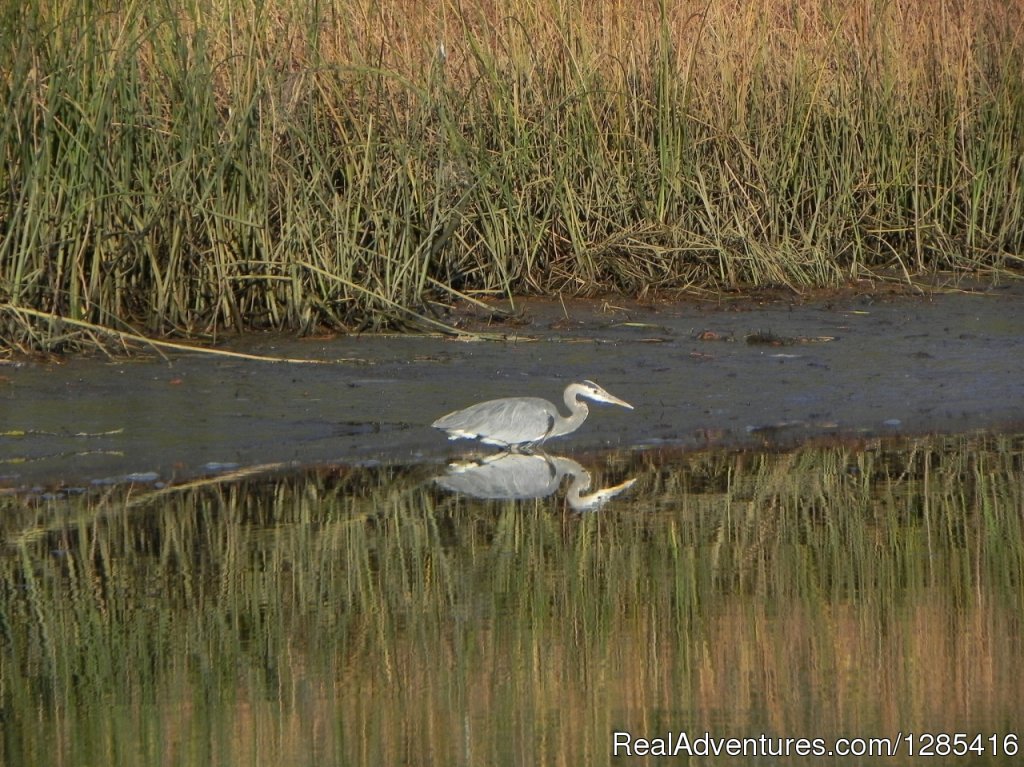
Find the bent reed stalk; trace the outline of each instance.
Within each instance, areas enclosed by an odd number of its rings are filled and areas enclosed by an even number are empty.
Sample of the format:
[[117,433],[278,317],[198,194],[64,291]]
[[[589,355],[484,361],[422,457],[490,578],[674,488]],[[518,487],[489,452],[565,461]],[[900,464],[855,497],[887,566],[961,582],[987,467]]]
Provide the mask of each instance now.
[[[1,17],[0,305],[0,335],[8,345],[61,349],[81,338],[59,318],[145,333],[191,336],[223,329],[374,329],[419,323],[457,295],[571,294],[831,286],[887,269],[910,277],[945,270],[997,273],[1022,267],[1024,91],[1020,6],[990,0],[958,6],[939,0],[892,0],[842,8],[826,2],[584,2],[496,3],[294,2],[42,3],[8,4]],[[51,317],[27,325],[21,307]]]

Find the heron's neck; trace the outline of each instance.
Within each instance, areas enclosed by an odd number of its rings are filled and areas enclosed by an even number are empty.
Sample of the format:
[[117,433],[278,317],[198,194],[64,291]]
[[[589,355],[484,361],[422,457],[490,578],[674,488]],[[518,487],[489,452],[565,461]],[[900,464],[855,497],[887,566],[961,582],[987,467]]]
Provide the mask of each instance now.
[[554,437],[571,432],[578,428],[588,416],[589,410],[587,404],[577,398],[577,394],[580,389],[575,384],[566,388],[564,395],[564,401],[570,412],[570,416],[566,418],[560,418],[554,425],[548,437]]

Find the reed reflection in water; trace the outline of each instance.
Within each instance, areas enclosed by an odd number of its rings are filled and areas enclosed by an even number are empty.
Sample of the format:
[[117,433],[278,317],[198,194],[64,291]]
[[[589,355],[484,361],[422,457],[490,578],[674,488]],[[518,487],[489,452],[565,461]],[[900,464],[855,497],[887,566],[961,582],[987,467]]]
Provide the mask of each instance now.
[[[0,602],[2,754],[4,764],[609,764],[615,730],[651,738],[682,730],[719,736],[874,737],[912,731],[1006,733],[1021,728],[1024,591],[1024,438],[956,437],[885,445],[810,447],[788,452],[640,453],[583,461],[599,489],[636,478],[631,489],[592,514],[575,514],[558,495],[533,500],[476,500],[438,488],[425,468],[343,469],[222,481],[160,491],[112,489],[103,495],[1,498]],[[913,764],[905,756],[857,763]]]

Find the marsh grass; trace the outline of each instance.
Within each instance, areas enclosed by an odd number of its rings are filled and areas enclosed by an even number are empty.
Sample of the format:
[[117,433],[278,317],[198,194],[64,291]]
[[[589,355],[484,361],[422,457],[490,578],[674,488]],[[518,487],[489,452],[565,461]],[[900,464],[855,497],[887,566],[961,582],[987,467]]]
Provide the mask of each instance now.
[[845,7],[824,3],[557,2],[494,4],[223,2],[42,3],[7,3],[0,21],[0,154],[0,326],[7,342],[59,349],[82,336],[61,317],[123,331],[196,336],[232,329],[420,327],[440,306],[461,296],[715,290],[764,286],[829,287],[886,270],[907,279],[941,270],[991,274],[1021,267],[1024,200],[1021,190],[1024,89],[1020,6],[993,1],[956,5],[934,0],[892,1]]
[[419,469],[382,468],[276,475],[148,493],[135,487],[61,498],[0,497],[0,649],[3,761],[14,764],[477,763],[609,763],[609,736],[614,729],[755,732],[876,735],[915,728],[1011,730],[1024,693],[1020,668],[1024,582],[1024,449],[1020,437],[959,437],[886,444],[763,452],[613,456],[591,467],[599,484],[637,476],[633,489],[597,514],[574,515],[558,501],[480,502],[440,492]]

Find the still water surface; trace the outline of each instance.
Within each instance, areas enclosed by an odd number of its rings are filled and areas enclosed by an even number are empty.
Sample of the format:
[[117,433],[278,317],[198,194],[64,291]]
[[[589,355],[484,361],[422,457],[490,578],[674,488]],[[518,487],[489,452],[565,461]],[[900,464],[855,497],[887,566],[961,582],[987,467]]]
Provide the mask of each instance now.
[[[790,450],[642,451],[549,457],[513,473],[538,475],[536,486],[501,489],[501,466],[329,467],[301,472],[228,476],[174,487],[117,486],[81,494],[0,496],[1,763],[42,765],[653,764],[914,764],[908,733],[964,733],[974,748],[948,764],[1010,764],[1017,734],[1024,735],[1024,436],[929,438],[802,447]],[[691,738],[823,738],[902,738],[895,758],[738,757],[727,759],[612,757],[615,742],[678,743],[680,732]]]

